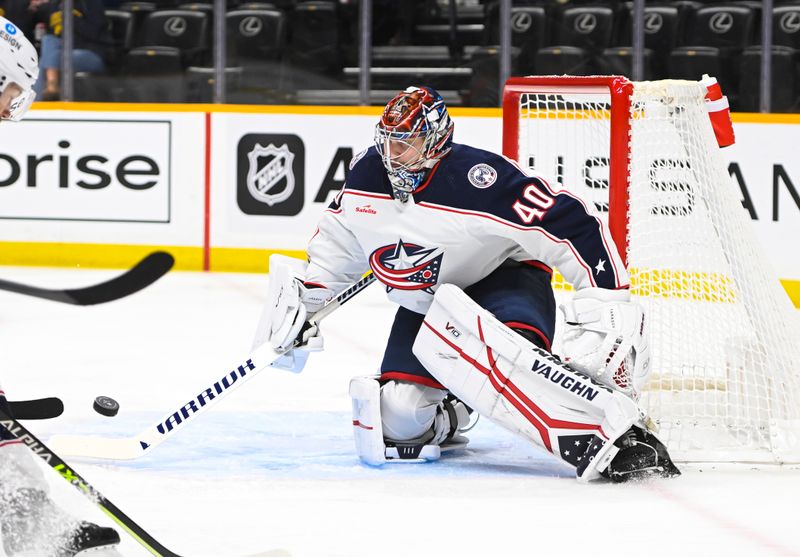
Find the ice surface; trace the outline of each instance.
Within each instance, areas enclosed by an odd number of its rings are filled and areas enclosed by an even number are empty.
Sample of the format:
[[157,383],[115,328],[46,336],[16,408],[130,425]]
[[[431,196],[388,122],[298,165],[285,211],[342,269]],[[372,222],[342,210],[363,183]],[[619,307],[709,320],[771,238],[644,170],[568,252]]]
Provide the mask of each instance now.
[[[371,468],[361,465],[353,453],[347,391],[349,377],[376,371],[394,311],[374,285],[323,323],[327,351],[313,355],[302,375],[266,370],[147,457],[131,462],[70,461],[80,474],[169,548],[187,557],[229,557],[284,547],[292,557],[432,556],[670,555],[800,556],[797,526],[800,471],[798,467],[690,465],[680,479],[624,485],[578,485],[571,470],[542,451],[483,420],[472,432],[469,450],[434,463]],[[0,292],[0,380],[12,400],[59,395],[67,408],[61,419],[27,424],[43,440],[55,432],[129,436],[188,400],[248,352],[266,290],[265,276],[174,272],[144,291],[122,300],[96,307],[76,307]],[[0,268],[1,277],[47,287],[84,286],[112,277],[118,272],[53,269]],[[78,516],[111,526],[109,519],[49,470],[53,498]],[[92,401],[99,394],[111,396],[121,403],[120,415],[111,419],[92,412]],[[150,555],[124,533],[120,552],[127,557]]]

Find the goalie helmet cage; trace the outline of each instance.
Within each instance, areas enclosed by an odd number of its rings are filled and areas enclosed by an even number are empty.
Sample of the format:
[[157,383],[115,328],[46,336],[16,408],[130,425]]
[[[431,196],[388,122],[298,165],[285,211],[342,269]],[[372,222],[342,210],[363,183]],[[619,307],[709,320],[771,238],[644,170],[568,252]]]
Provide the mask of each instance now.
[[651,375],[641,399],[676,461],[800,463],[800,318],[762,252],[717,145],[704,102],[705,88],[696,81],[633,82],[615,76],[538,76],[508,79],[503,96],[503,154],[587,201],[605,219],[630,270],[633,296],[645,307],[651,348]]

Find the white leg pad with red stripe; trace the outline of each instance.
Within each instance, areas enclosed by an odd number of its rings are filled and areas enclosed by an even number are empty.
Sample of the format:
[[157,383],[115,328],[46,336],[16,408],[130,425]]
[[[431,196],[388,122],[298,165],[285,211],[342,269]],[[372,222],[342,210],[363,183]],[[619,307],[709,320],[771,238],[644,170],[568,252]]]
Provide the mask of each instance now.
[[385,452],[386,448],[384,442],[380,408],[380,385],[376,378],[370,377],[356,377],[351,380],[349,390],[352,402],[354,436],[357,454],[362,461],[373,466],[382,466],[386,461]]
[[438,289],[415,342],[413,352],[436,379],[467,405],[509,431],[519,434],[576,467],[579,479],[585,481],[597,478],[619,451],[612,443],[642,418],[642,413],[632,399],[597,382],[565,365],[549,353],[537,347],[512,331],[473,301],[456,286],[444,285]]

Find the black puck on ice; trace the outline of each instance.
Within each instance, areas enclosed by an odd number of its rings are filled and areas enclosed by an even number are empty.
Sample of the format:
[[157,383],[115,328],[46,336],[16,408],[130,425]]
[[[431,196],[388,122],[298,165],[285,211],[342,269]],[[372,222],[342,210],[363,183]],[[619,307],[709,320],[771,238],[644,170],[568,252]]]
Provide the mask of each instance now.
[[118,402],[109,397],[103,396],[99,396],[95,398],[93,405],[93,409],[100,414],[105,416],[112,417],[117,415],[120,407]]

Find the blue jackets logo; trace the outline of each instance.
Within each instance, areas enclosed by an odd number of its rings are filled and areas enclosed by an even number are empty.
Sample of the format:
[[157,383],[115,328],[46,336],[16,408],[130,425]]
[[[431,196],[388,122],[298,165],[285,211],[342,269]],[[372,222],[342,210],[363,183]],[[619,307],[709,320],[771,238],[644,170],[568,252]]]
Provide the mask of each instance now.
[[404,243],[401,238],[398,243],[378,248],[370,255],[369,263],[377,279],[387,286],[387,292],[394,289],[407,290],[422,290],[433,295],[432,287],[437,284],[444,252],[439,248],[427,248],[411,243]]

